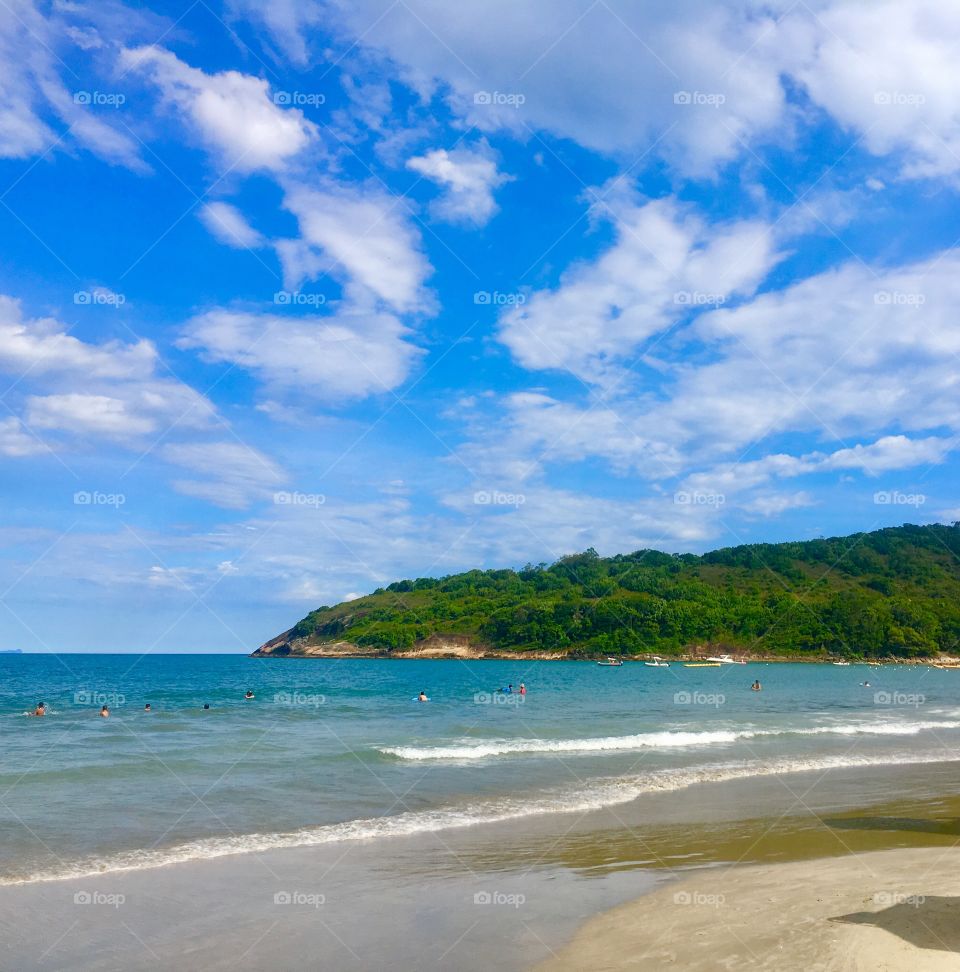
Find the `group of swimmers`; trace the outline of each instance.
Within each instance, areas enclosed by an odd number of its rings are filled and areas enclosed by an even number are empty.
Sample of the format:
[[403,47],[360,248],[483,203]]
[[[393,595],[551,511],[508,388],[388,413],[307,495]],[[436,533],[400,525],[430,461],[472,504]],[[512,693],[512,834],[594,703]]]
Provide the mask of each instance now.
[[[47,706],[45,702],[39,701],[31,715],[37,717],[44,717],[47,713]],[[110,718],[110,711],[108,705],[104,703],[98,715],[102,718]],[[251,700],[255,698],[254,692],[248,689],[244,695],[244,700]],[[152,712],[152,706],[150,702],[144,704],[144,712]],[[211,707],[209,703],[204,703],[203,710],[210,710]]]

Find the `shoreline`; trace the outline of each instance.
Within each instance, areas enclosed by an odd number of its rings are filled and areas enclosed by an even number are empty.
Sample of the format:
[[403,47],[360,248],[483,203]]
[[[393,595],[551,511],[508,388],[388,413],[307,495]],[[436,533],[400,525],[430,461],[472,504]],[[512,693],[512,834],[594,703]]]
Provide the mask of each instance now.
[[960,968],[960,883],[957,878],[960,850],[955,846],[871,851],[790,863],[734,865],[701,870],[587,921],[568,945],[534,968],[537,972],[578,972],[582,970],[657,970],[674,967],[692,972],[741,967],[784,970],[828,969],[944,972]]

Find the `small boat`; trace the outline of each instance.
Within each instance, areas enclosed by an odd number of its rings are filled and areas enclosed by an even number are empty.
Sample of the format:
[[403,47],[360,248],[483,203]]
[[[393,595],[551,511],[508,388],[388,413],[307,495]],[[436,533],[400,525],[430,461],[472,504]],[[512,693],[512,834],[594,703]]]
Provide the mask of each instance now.
[[663,668],[668,668],[670,667],[668,662],[664,662],[660,656],[654,656],[653,661],[648,661],[644,663],[646,667]]
[[602,667],[620,667],[623,665],[623,661],[609,656],[605,661],[598,661],[597,664]]
[[839,660],[832,663],[834,666],[843,667],[850,667],[851,662],[843,660]]
[[746,664],[746,661],[742,659],[736,659],[728,654],[724,654],[717,656],[712,656],[707,658],[707,662],[719,664]]
[[684,663],[684,667],[689,668],[721,667],[722,663],[718,661],[708,661],[704,662],[694,662]]

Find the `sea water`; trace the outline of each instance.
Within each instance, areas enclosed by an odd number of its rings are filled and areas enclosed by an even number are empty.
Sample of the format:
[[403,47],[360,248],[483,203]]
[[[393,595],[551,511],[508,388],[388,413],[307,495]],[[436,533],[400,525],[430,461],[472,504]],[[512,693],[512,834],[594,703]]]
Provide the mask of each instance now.
[[[398,836],[581,812],[632,802],[644,794],[807,771],[947,762],[960,757],[960,672],[916,666],[769,664],[652,668],[634,662],[615,669],[588,662],[313,659],[260,659],[240,656],[134,655],[0,655],[0,884],[145,868],[269,849],[353,841],[387,841]],[[49,708],[44,719],[28,715],[40,700]],[[98,716],[106,703],[111,717]]]

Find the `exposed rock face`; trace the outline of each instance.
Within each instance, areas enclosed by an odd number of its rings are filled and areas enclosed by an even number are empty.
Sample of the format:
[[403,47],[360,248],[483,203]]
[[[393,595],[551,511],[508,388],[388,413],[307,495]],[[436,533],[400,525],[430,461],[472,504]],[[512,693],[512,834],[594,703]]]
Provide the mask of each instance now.
[[287,631],[261,646],[252,655],[260,657],[362,657],[418,658],[481,659],[485,658],[504,659],[532,659],[551,660],[566,657],[563,653],[517,652],[498,651],[473,642],[469,637],[458,635],[432,635],[408,648],[390,650],[373,647],[362,647],[347,641],[311,643],[309,639],[290,638],[291,631]]

